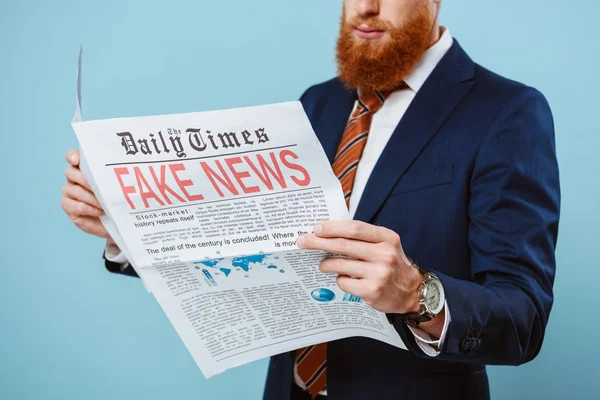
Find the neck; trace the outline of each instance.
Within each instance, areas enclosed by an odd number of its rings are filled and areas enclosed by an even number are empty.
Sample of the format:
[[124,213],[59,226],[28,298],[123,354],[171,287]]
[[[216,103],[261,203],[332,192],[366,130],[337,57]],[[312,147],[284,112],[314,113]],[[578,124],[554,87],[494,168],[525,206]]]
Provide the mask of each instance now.
[[441,37],[442,33],[442,30],[440,29],[439,20],[439,16],[440,6],[436,4],[435,9],[435,15],[433,20],[433,24],[432,31],[430,37],[430,41],[429,45],[430,47],[437,43]]
[[440,39],[442,35],[443,31],[441,27],[436,23],[434,26],[430,39],[429,47],[430,47],[437,43]]

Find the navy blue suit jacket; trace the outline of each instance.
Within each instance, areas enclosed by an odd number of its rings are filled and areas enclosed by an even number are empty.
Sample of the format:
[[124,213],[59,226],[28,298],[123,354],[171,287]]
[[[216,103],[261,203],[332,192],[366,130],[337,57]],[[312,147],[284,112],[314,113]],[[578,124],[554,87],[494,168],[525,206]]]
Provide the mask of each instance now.
[[[423,268],[435,271],[443,282],[451,315],[451,321],[441,355],[430,359],[421,350],[401,319],[395,318],[395,326],[410,350],[405,352],[375,340],[358,337],[331,342],[328,347],[328,396],[329,400],[374,399],[484,399],[490,397],[485,364],[519,365],[533,359],[540,350],[552,303],[560,196],[552,116],[545,98],[536,90],[501,77],[475,64],[455,41],[418,93],[400,122],[373,170],[355,215],[355,219],[390,228],[400,235],[405,253]],[[346,89],[337,78],[308,89],[300,99],[328,157],[332,160],[357,95]],[[264,400],[288,400],[293,374],[293,352],[274,356],[270,362]]]

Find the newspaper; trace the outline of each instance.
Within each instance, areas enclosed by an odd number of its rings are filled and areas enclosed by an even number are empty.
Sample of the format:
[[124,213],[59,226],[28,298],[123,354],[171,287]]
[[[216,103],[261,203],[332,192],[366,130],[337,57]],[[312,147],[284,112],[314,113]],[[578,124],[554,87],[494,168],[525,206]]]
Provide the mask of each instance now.
[[195,113],[88,121],[75,117],[72,125],[79,141],[83,160],[81,168],[106,213],[102,221],[147,287],[154,295],[206,378],[233,367],[276,354],[323,342],[354,336],[370,337],[401,348],[406,348],[385,315],[365,304],[360,298],[342,291],[336,284],[335,275],[320,273],[318,267],[322,259],[331,254],[297,249],[296,239],[324,220],[349,218],[340,185],[300,103],[291,102],[264,106]]

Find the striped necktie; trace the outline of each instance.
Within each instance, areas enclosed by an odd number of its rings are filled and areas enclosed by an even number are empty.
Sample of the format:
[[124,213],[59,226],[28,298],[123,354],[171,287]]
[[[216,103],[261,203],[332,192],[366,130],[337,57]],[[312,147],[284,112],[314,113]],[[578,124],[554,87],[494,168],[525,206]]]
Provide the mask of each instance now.
[[[333,173],[340,179],[347,207],[349,204],[357,168],[366,143],[374,113],[380,109],[390,92],[384,93],[374,90],[365,89],[360,93],[357,106],[349,119],[332,165]],[[315,398],[326,386],[327,380],[326,376],[327,364],[327,343],[323,343],[296,350],[296,372],[305,385],[307,391]]]

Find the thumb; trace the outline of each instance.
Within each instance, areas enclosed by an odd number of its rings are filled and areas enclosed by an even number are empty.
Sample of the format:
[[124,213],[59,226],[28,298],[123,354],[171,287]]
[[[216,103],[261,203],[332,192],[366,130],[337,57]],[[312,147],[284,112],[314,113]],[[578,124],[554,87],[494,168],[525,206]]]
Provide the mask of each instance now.
[[66,159],[72,166],[77,167],[79,166],[80,162],[80,158],[79,151],[75,149],[70,149],[66,154]]

